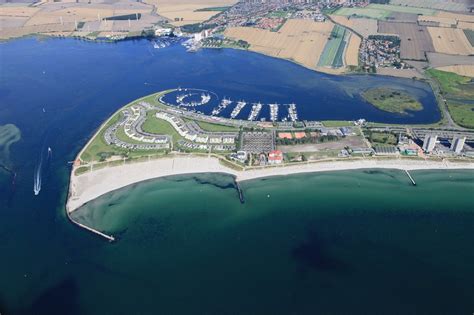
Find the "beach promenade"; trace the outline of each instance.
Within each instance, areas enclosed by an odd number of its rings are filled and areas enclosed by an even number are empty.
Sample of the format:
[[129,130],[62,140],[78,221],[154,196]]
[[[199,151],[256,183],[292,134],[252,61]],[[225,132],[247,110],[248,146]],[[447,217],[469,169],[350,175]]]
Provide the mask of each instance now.
[[361,169],[397,169],[401,170],[446,169],[469,169],[474,170],[474,163],[465,162],[437,161],[406,159],[377,159],[373,158],[335,161],[314,162],[294,165],[257,168],[241,171],[230,168],[224,165],[215,157],[174,156],[172,157],[108,167],[84,173],[76,176],[73,169],[71,176],[69,193],[66,208],[69,213],[79,208],[86,203],[107,193],[135,183],[151,179],[175,175],[205,173],[222,173],[235,176],[236,181],[242,181],[265,177],[280,176],[303,173]]

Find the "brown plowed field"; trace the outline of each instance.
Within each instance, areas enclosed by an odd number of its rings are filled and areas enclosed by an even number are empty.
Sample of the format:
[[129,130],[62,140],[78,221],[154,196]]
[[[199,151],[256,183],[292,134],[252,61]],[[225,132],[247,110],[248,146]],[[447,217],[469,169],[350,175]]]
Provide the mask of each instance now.
[[431,51],[435,51],[430,35],[426,27],[418,25],[414,23],[400,23],[379,21],[378,25],[379,29],[378,28],[379,33],[388,34],[395,34],[399,36],[401,40],[400,54],[402,59],[425,60],[425,52]]

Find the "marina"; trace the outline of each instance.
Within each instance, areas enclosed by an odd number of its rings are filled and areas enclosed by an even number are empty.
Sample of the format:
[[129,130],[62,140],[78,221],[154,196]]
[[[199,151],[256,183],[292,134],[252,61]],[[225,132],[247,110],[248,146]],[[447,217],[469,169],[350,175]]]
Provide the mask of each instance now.
[[293,121],[293,122],[298,120],[298,116],[296,106],[296,104],[292,103],[293,104],[289,104],[288,111],[288,116],[291,121]]
[[278,120],[278,106],[280,106],[276,103],[272,103],[274,104],[269,104],[270,110],[270,120],[273,121],[273,122]]
[[263,105],[259,102],[260,103],[256,103],[252,104],[251,112],[250,113],[248,117],[248,120],[251,121],[255,121],[260,113],[261,110]]
[[224,97],[219,105],[219,106],[212,110],[212,115],[215,116],[219,115],[223,110],[233,102],[229,99],[227,99]]
[[245,107],[247,103],[244,101],[239,101],[236,106],[231,113],[231,119],[235,119],[239,114],[244,107]]

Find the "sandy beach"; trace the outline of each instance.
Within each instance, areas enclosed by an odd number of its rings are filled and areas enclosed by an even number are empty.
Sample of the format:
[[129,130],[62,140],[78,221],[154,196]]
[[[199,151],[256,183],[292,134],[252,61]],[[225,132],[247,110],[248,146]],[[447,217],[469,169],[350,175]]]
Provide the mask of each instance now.
[[402,159],[377,159],[373,158],[361,160],[353,160],[318,162],[286,166],[270,167],[240,171],[229,168],[221,164],[217,158],[213,157],[171,157],[104,168],[79,175],[74,175],[74,170],[71,176],[69,194],[66,208],[69,213],[77,209],[86,203],[104,194],[132,184],[151,179],[175,175],[203,173],[223,173],[235,176],[237,181],[242,181],[265,177],[318,172],[361,169],[375,169],[379,168],[407,170],[436,169],[474,169],[474,163],[464,162],[433,161]]

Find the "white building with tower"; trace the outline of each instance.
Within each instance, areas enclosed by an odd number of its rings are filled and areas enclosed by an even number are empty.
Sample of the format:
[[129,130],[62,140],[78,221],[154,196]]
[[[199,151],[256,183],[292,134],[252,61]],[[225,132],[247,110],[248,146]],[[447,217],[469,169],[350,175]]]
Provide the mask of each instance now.
[[425,152],[428,153],[432,152],[435,147],[437,139],[437,135],[426,135],[423,143],[423,147],[422,147]]
[[451,145],[450,149],[456,153],[456,154],[460,154],[461,153],[465,143],[466,137],[455,137],[452,142]]

